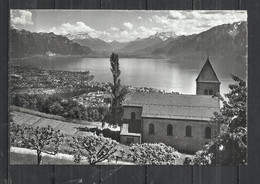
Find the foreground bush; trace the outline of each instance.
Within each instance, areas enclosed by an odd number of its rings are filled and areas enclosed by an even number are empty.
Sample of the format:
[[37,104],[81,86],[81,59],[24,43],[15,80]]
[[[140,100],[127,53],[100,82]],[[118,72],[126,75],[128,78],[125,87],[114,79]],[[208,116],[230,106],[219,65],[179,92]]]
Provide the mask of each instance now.
[[74,161],[79,164],[82,160],[86,160],[90,165],[94,165],[98,163],[102,162],[106,160],[111,160],[115,159],[116,156],[116,152],[121,150],[117,147],[118,143],[118,142],[108,138],[104,138],[103,136],[90,135],[92,136],[82,137],[73,137],[72,141],[68,144],[74,149],[72,153],[74,156]]
[[127,156],[130,158],[137,164],[144,164],[163,165],[174,165],[175,163],[176,158],[178,158],[178,152],[173,148],[162,143],[145,143],[141,144],[132,144],[130,148],[130,154]]

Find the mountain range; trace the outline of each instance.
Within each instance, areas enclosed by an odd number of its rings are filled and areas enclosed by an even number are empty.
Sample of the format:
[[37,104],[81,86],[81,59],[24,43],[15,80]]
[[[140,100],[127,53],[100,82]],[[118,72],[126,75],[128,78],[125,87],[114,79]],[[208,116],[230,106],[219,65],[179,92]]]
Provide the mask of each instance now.
[[166,55],[170,57],[196,56],[203,55],[208,52],[211,55],[220,57],[225,55],[236,56],[245,56],[247,51],[247,27],[246,22],[236,22],[232,24],[226,24],[214,27],[206,31],[197,34],[186,36],[181,36],[176,39],[171,41],[164,46],[153,50],[152,53],[154,55],[161,55],[165,56]]
[[135,40],[128,42],[119,42],[117,41],[107,42],[98,38],[92,38],[88,33],[73,35],[70,34],[65,36],[57,35],[53,33],[32,33],[28,31],[12,29],[10,30],[11,50],[11,56],[16,57],[26,55],[41,54],[45,54],[48,52],[64,55],[83,55],[93,57],[107,57],[113,52],[118,53],[120,57],[142,57],[165,58],[181,58],[185,60],[199,59],[204,58],[208,52],[210,56],[220,60],[229,58],[230,59],[245,57],[247,53],[247,22],[236,22],[232,24],[225,24],[213,27],[206,31],[197,34],[189,35],[177,35],[173,32],[163,32],[157,33],[146,38],[138,38]]
[[19,30],[12,28],[11,28],[9,33],[10,43],[10,55],[12,58],[23,57],[38,55],[50,55],[48,54],[57,55],[83,55],[87,56],[94,52],[89,48],[81,45],[70,40],[66,37],[52,33],[34,33],[24,30]]

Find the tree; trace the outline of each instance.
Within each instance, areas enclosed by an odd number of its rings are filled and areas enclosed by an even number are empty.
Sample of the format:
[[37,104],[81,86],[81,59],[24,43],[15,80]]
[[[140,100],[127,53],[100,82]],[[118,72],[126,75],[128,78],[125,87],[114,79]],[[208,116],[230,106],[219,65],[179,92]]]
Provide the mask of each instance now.
[[[60,130],[54,130],[51,126],[45,127],[38,127],[38,126],[35,128],[23,125],[12,123],[10,127],[10,131],[11,143],[14,146],[19,146],[27,148],[34,150],[36,150],[37,154],[37,164],[40,165],[42,160],[42,153],[45,153],[53,155],[57,154],[59,150],[59,148],[64,138],[63,134],[60,133]],[[47,151],[47,147],[49,151]]]
[[59,102],[53,102],[49,107],[49,112],[52,114],[59,115],[63,115],[63,113],[64,109]]
[[108,138],[104,138],[103,136],[91,135],[92,136],[82,137],[73,137],[72,142],[71,140],[70,146],[74,149],[72,154],[74,155],[74,161],[79,164],[82,160],[86,159],[89,164],[92,165],[102,162],[106,160],[110,160],[115,157],[114,156],[115,153],[121,149],[116,148],[118,144],[117,142],[113,140]]
[[129,150],[130,150],[130,154],[127,156],[131,159],[137,164],[144,164],[163,165],[174,165],[175,163],[176,158],[178,158],[178,152],[172,147],[164,145],[166,144],[160,143],[144,143],[142,144],[132,144]]
[[126,93],[126,89],[122,88],[121,85],[119,75],[120,77],[121,72],[119,68],[119,62],[118,55],[113,53],[112,54],[110,58],[111,70],[113,77],[112,96],[111,113],[111,117],[109,118],[110,123],[115,124],[121,124],[121,118],[123,113],[122,104],[124,97]]
[[219,95],[220,100],[224,103],[219,114],[215,114],[213,121],[221,124],[221,131],[215,140],[205,145],[204,149],[197,152],[193,161],[194,164],[201,164],[205,165],[216,164],[246,164],[247,160],[247,122],[246,118],[247,106],[247,89],[246,82],[242,80],[238,76],[231,75],[232,79],[237,83],[229,85],[231,91],[224,96],[229,100],[227,101]]

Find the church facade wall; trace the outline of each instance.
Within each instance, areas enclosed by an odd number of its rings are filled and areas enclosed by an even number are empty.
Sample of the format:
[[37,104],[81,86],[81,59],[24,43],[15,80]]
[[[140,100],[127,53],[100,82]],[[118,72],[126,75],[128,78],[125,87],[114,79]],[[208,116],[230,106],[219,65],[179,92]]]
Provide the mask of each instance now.
[[197,86],[196,93],[198,95],[208,95],[203,93],[205,92],[203,91],[207,90],[209,94],[210,89],[211,91],[212,89],[213,95],[217,93],[219,93],[220,89],[220,84],[218,83],[202,82],[197,82]]
[[[157,143],[162,142],[166,144],[175,148],[180,151],[191,152],[195,152],[202,148],[204,144],[212,140],[209,138],[205,138],[205,128],[210,126],[211,130],[211,137],[213,138],[219,131],[219,126],[216,124],[209,124],[208,122],[202,121],[179,120],[169,119],[146,118],[143,118],[142,125],[143,126],[142,131],[142,142],[153,143]],[[173,128],[172,131],[172,135],[167,135],[167,125],[171,124]],[[149,125],[150,123],[154,124],[154,134],[149,134]],[[186,129],[187,125],[191,127],[191,136],[186,136]]]
[[134,112],[135,114],[135,116],[137,120],[141,120],[142,111],[142,107],[126,106],[123,107],[124,110],[123,119],[128,120],[132,119],[131,118],[131,113]]
[[[129,124],[129,132],[137,133],[141,133],[141,123],[142,107],[134,107],[128,106],[130,107],[124,107],[123,122]],[[132,113],[134,113],[135,119],[132,119]]]

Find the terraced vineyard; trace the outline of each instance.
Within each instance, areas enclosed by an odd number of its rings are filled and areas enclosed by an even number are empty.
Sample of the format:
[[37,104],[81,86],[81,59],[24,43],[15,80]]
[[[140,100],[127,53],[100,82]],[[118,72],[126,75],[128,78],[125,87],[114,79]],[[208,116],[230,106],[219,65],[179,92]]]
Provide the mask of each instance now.
[[49,125],[55,129],[58,130],[60,130],[63,134],[71,136],[88,136],[92,133],[84,131],[79,131],[87,127],[91,128],[96,127],[100,127],[101,125],[101,123],[97,122],[97,126],[92,123],[89,125],[78,124],[66,122],[64,121],[52,119],[41,117],[35,115],[22,112],[14,111],[11,112],[12,120],[13,122],[21,125],[24,124],[34,127],[38,126],[39,127],[46,127]]

